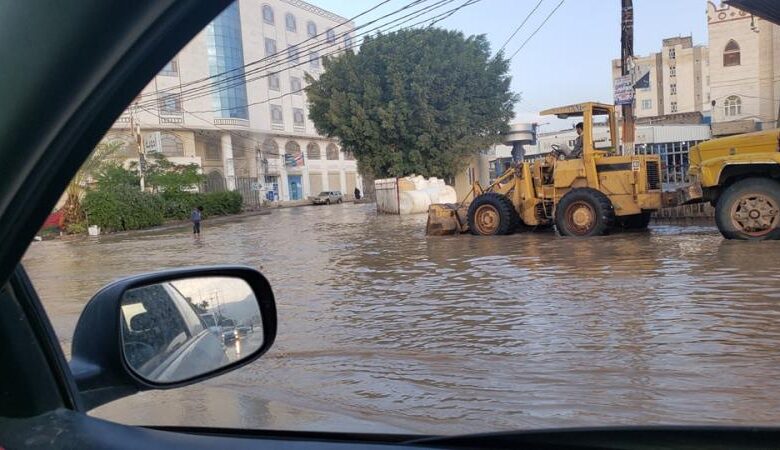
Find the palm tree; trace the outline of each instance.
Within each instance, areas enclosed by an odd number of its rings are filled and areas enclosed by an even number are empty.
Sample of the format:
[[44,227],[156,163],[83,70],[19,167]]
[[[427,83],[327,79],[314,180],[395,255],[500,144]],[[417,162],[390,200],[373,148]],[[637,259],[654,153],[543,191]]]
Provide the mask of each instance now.
[[108,162],[116,162],[123,145],[118,142],[101,142],[96,147],[69,183],[66,189],[66,201],[64,207],[64,220],[65,224],[71,224],[85,221],[85,215],[81,205],[81,200],[84,194],[88,182],[97,175],[98,171]]

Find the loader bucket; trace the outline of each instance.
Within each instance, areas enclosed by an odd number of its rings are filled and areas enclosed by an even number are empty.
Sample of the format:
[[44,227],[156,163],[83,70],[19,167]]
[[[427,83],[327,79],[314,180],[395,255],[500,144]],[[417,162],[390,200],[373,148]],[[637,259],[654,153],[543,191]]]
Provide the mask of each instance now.
[[433,204],[429,206],[426,235],[437,236],[459,234],[468,231],[467,219],[467,207],[459,204]]

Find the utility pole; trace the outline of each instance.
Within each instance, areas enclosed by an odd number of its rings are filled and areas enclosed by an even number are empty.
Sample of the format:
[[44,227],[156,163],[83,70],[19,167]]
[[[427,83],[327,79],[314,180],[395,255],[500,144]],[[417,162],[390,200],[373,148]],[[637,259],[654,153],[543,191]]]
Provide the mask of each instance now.
[[[629,75],[633,65],[633,7],[632,0],[621,0],[622,4],[621,35],[621,74],[624,76]],[[623,154],[634,155],[635,129],[635,124],[633,102],[634,93],[632,91],[632,103],[622,105],[623,127],[622,133],[623,143]]]
[[137,110],[137,101],[130,109],[130,128],[135,140],[139,157],[139,163],[138,167],[140,180],[140,188],[142,192],[145,191],[145,179],[144,175],[146,163],[143,148],[143,144],[141,132],[140,121],[136,122],[135,117],[135,113]]

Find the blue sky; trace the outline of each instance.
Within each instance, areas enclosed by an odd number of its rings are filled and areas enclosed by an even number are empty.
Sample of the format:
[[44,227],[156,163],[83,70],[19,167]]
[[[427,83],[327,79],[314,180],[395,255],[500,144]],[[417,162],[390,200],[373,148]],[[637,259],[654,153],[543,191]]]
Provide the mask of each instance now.
[[[523,100],[515,107],[516,121],[537,120],[535,112],[550,107],[590,100],[612,102],[610,61],[620,54],[620,0],[566,0],[561,7],[512,61],[513,90],[522,94]],[[695,44],[707,44],[706,0],[634,0],[635,16],[635,54],[640,55],[659,50],[662,38],[682,35],[692,35]],[[461,30],[467,35],[486,34],[494,50],[498,49],[536,4],[539,0],[484,0],[463,9],[438,25],[445,28]],[[352,17],[377,4],[380,0],[308,0],[312,3],[346,17]],[[544,0],[538,10],[507,46],[507,54],[513,53],[561,0]],[[376,11],[357,20],[358,25],[408,4],[411,0],[393,0]],[[458,0],[443,7],[441,12],[463,3]]]

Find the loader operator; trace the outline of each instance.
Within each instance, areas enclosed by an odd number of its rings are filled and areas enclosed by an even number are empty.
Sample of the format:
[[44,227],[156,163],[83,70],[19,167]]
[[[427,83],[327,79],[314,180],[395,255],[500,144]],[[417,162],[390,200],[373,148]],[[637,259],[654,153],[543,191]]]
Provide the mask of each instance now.
[[583,137],[582,135],[584,126],[582,121],[576,124],[575,128],[578,136],[575,140],[574,147],[566,159],[575,159],[582,158],[583,154]]

